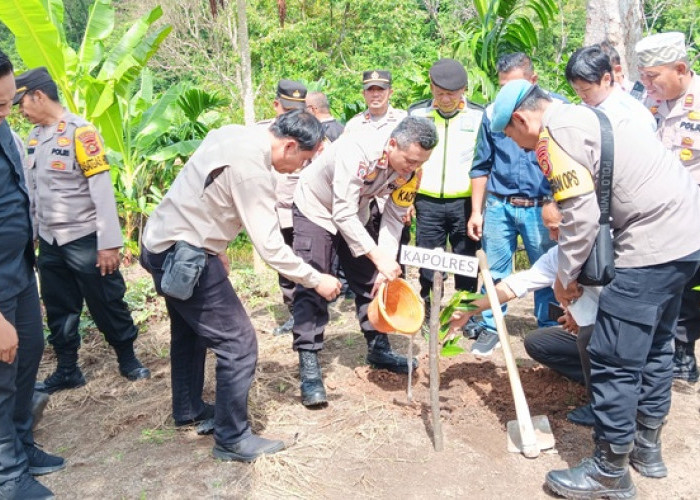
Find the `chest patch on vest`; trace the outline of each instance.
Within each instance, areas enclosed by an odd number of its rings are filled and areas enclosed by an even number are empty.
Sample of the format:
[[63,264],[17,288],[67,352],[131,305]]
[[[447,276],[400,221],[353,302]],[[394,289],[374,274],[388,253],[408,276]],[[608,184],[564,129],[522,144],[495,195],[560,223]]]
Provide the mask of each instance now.
[[[392,200],[395,204],[403,208],[406,208],[413,204],[418,186],[419,180],[419,174],[415,173],[407,182],[402,178],[397,178],[396,183],[400,186],[391,193]],[[404,181],[403,185],[401,185],[401,181]]]
[[546,128],[540,135],[536,150],[537,159],[543,173],[550,183],[554,199],[558,202],[593,192],[595,188],[591,175],[588,169],[578,163],[562,149],[550,135]]
[[86,178],[100,173],[109,170],[109,165],[106,158],[103,144],[96,130],[93,126],[87,126],[76,129],[75,136],[75,146],[76,160]]
[[59,137],[57,140],[57,145],[62,147],[66,147],[70,145],[72,143],[71,142],[70,138],[66,137]]

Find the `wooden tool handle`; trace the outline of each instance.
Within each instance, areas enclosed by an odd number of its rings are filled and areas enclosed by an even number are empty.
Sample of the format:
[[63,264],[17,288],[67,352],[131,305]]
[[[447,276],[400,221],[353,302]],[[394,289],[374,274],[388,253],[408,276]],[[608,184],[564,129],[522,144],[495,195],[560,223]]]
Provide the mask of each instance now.
[[490,305],[505,359],[510,383],[513,396],[522,445],[522,453],[529,458],[536,458],[540,453],[529,409],[520,379],[518,369],[511,350],[509,337],[495,287],[489,271],[486,255],[483,250],[478,250],[476,255],[479,261],[480,270]]

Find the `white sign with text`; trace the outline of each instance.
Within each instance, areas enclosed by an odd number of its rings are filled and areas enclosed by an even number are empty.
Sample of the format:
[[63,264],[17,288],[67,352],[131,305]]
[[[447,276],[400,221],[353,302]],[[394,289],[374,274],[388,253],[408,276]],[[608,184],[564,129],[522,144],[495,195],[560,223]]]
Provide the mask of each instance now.
[[418,247],[402,245],[400,255],[400,264],[415,266],[433,270],[447,272],[472,277],[476,277],[478,272],[478,259],[474,257],[465,256],[449,253],[439,248],[432,250]]

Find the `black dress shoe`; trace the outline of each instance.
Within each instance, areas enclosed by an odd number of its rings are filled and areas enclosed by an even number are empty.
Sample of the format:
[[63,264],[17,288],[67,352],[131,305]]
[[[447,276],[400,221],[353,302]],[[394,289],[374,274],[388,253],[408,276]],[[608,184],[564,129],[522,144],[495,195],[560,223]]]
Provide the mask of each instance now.
[[31,475],[36,476],[48,474],[64,469],[66,465],[65,460],[61,457],[47,453],[35,445],[23,447],[28,459],[28,470]]
[[210,419],[213,419],[215,414],[215,405],[208,403],[204,403],[204,408],[197,416],[192,419],[188,419],[180,420],[175,419],[175,427],[181,427],[191,425],[200,424]]
[[30,500],[53,500],[55,497],[51,491],[35,479],[29,473],[25,473],[18,477],[0,484],[0,498],[5,499]]
[[77,388],[84,386],[86,383],[85,379],[80,369],[77,366],[71,369],[58,368],[54,373],[50,375],[42,382],[37,382],[34,390],[50,394],[62,390]]
[[149,369],[145,367],[141,366],[141,367],[134,368],[128,371],[125,371],[120,368],[120,374],[126,378],[130,381],[134,381],[144,379],[148,379],[151,377],[151,373]]
[[218,459],[225,461],[234,461],[251,462],[263,455],[277,453],[285,448],[284,442],[276,440],[269,440],[252,434],[238,442],[232,445],[216,445],[213,449],[213,456]]

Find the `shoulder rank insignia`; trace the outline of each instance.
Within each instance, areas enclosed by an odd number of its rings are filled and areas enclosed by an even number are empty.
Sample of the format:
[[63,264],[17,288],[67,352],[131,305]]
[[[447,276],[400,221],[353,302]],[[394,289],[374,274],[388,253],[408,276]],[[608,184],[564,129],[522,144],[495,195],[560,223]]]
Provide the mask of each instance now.
[[544,175],[549,180],[554,199],[558,202],[593,192],[595,189],[590,171],[585,167],[574,160],[567,152],[563,150],[551,136],[546,128],[540,135],[536,150],[537,160]]
[[65,131],[67,125],[65,121],[64,122],[63,120],[58,123],[56,131],[57,133],[61,133]]
[[96,130],[92,125],[88,125],[75,130],[75,151],[76,159],[82,170],[85,177],[90,177],[99,173],[109,170],[109,165],[106,159],[104,148],[101,139]]

